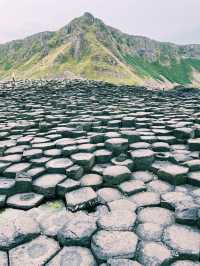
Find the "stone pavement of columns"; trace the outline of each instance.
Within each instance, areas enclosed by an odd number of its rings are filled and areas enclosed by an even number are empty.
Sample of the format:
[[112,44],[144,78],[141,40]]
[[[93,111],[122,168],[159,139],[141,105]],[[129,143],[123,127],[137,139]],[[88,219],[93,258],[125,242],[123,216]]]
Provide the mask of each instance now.
[[116,87],[105,83],[82,81],[55,81],[18,81],[14,87],[7,83],[0,83],[0,262],[0,266],[98,266],[160,266],[196,266],[200,264],[200,91],[187,89],[169,92],[150,91],[144,88]]

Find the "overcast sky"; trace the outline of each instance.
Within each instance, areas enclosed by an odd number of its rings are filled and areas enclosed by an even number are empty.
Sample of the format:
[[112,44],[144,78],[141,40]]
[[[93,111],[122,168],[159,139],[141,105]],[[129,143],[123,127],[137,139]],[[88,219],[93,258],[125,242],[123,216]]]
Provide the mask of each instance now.
[[85,12],[90,12],[95,16],[101,18],[107,24],[130,34],[147,36],[160,41],[169,41],[182,44],[189,43],[200,43],[200,0],[0,0],[0,43],[6,42],[15,39],[21,38],[39,32],[49,30],[56,30],[65,25],[75,17],[81,16]]

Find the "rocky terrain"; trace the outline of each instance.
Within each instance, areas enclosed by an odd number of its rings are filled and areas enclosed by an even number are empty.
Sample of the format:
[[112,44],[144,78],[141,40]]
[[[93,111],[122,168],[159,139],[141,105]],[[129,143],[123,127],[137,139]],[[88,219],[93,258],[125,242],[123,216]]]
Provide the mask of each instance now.
[[102,20],[95,18],[91,13],[86,13],[82,16],[74,19],[68,24],[55,32],[44,32],[33,35],[22,40],[18,40],[0,45],[0,79],[10,79],[14,72],[17,79],[21,79],[30,78],[34,79],[43,78],[79,78],[95,80],[102,80],[117,84],[144,85],[154,87],[172,87],[176,84],[200,86],[200,45],[179,45],[168,43],[159,42],[142,36],[131,36],[105,24]]
[[196,266],[200,264],[200,91],[195,89],[180,89],[169,91],[152,91],[142,88],[114,85],[89,81],[26,81],[12,83],[0,83],[0,256],[0,266],[60,266],[142,266]]

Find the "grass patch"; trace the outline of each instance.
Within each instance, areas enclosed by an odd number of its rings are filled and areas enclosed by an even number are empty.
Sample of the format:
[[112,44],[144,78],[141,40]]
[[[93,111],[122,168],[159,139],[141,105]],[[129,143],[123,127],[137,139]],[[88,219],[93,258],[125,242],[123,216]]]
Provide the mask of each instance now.
[[134,68],[135,71],[140,75],[144,77],[151,77],[158,80],[162,80],[162,76],[174,83],[178,83],[184,85],[191,83],[191,79],[192,67],[199,71],[200,71],[200,60],[196,59],[182,59],[178,62],[177,60],[171,59],[170,64],[171,65],[167,66],[162,65],[157,61],[158,62],[151,63],[139,57],[132,57],[129,55],[125,55],[124,58],[126,62],[127,63]]

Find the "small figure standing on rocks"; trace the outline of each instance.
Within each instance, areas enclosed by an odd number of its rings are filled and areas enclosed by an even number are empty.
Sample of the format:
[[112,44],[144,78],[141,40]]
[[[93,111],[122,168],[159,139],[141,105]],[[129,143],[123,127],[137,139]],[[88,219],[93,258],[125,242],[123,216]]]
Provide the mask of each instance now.
[[12,86],[14,89],[15,85],[15,81],[16,81],[15,77],[15,73],[13,71],[12,76]]

